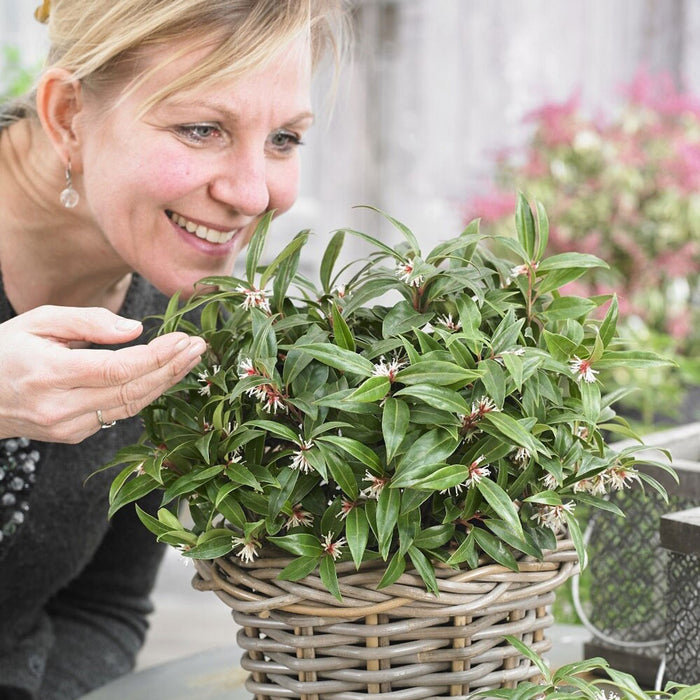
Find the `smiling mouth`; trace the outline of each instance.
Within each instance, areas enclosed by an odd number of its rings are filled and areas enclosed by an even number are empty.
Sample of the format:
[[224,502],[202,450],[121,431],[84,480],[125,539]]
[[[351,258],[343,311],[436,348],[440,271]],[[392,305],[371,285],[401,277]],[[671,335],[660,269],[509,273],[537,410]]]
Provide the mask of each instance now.
[[179,214],[170,210],[166,210],[166,215],[176,224],[184,230],[202,239],[212,243],[223,244],[231,240],[238,230],[222,231],[210,228],[187,219]]

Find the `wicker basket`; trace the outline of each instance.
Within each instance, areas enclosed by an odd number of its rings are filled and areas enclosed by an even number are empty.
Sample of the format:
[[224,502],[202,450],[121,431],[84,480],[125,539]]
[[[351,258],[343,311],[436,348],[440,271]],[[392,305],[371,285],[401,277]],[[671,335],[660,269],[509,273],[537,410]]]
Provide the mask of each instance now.
[[418,574],[408,571],[394,584],[377,592],[376,585],[384,573],[385,562],[375,562],[356,571],[352,561],[337,565],[343,604],[327,592],[318,576],[311,575],[295,583],[275,579],[290,559],[259,559],[249,565],[230,558],[196,562],[198,572],[192,584],[199,590],[213,590],[233,611],[234,620],[240,625],[237,641],[244,653],[241,664],[250,674],[246,686],[256,699],[297,698],[304,700],[404,700],[462,698],[472,691],[513,686],[519,681],[537,677],[538,669],[503,640],[504,635],[515,635],[540,654],[551,647],[543,633],[554,621],[547,609],[554,599],[554,590],[576,572],[577,560],[572,541],[561,539],[556,550],[547,553],[543,562],[524,557],[517,573],[496,564],[459,572],[447,567],[437,567],[440,597],[427,593]]

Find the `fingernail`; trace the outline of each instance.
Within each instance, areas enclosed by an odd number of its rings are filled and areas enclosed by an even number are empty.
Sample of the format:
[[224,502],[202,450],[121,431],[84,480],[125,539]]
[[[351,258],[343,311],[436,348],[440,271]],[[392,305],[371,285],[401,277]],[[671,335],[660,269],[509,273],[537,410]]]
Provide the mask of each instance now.
[[137,320],[120,317],[116,322],[115,325],[116,330],[126,332],[135,330],[141,326],[141,322]]
[[202,355],[206,349],[206,344],[204,340],[198,337],[190,338],[190,344],[189,353],[191,357],[196,357]]
[[190,339],[186,337],[179,340],[174,347],[174,350],[179,353],[186,349],[190,344]]

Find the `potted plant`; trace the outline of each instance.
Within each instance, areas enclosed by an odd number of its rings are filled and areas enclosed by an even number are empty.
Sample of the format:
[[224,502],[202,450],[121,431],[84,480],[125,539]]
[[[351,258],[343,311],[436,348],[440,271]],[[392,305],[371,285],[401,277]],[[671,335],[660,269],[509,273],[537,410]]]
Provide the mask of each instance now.
[[[509,259],[495,257],[482,242],[478,221],[424,255],[412,231],[388,216],[404,240],[394,247],[356,231],[338,231],[330,239],[320,265],[320,288],[297,272],[308,231],[301,232],[266,266],[259,265],[271,217],[262,220],[246,254],[245,278],[221,277],[204,279],[202,293],[182,306],[175,296],[163,318],[162,331],[181,329],[207,338],[206,363],[143,412],[145,429],[142,441],[121,451],[114,463],[124,465],[111,487],[111,513],[152,491],[162,491],[162,508],[154,515],[137,510],[147,529],[197,562],[199,587],[212,589],[231,606],[243,630],[238,641],[247,651],[241,664],[252,672],[248,687],[259,698],[363,690],[371,694],[411,687],[415,698],[509,684],[541,674],[539,668],[503,638],[511,633],[541,653],[554,591],[587,557],[573,512],[576,502],[614,511],[604,493],[642,481],[661,491],[658,482],[635,470],[635,448],[615,453],[606,446],[602,431],[630,436],[629,426],[616,415],[596,376],[605,367],[657,367],[666,361],[651,352],[619,350],[616,330],[618,310],[615,298],[560,296],[559,287],[606,263],[589,254],[567,253],[547,258],[548,221],[540,204],[534,212],[521,195],[515,221],[518,239],[503,238]],[[368,258],[335,270],[345,235],[357,235],[376,249]],[[601,321],[589,316],[605,303],[609,305]],[[186,503],[190,522],[180,516]]]

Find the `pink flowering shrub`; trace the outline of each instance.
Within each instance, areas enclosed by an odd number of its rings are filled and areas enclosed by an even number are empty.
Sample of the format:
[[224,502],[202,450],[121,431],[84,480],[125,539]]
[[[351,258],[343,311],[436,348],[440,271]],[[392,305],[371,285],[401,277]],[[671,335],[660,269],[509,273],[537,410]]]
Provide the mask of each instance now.
[[[700,100],[675,88],[671,79],[641,72],[625,90],[625,102],[614,116],[586,116],[576,96],[561,104],[547,104],[528,116],[533,126],[532,138],[523,151],[500,158],[495,181],[488,191],[471,200],[466,207],[467,220],[480,215],[485,232],[508,234],[517,200],[512,193],[519,189],[543,203],[551,219],[548,253],[575,251],[595,254],[610,264],[608,269],[599,268],[565,288],[568,293],[589,297],[617,294],[621,319],[620,332],[632,342],[678,356],[686,384],[695,382],[700,373],[694,360],[700,353],[700,308],[697,303],[700,292]],[[666,387],[670,401],[678,398],[678,377],[670,378],[668,371],[649,378],[649,399],[655,404]],[[621,383],[629,379],[626,374],[620,376]]]

